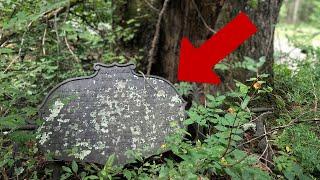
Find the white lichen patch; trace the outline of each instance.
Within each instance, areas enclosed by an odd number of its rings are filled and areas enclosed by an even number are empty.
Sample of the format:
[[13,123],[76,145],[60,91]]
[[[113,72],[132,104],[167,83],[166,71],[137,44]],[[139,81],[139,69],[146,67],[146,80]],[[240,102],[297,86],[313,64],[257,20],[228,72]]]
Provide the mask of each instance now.
[[91,152],[91,150],[81,150],[80,152],[76,153],[73,154],[74,157],[80,159],[80,160],[84,160],[84,158],[88,156]]
[[112,144],[115,146],[117,146],[120,141],[121,137],[122,136],[118,136],[116,139],[112,139]]
[[58,122],[65,123],[67,123],[71,120],[69,119],[57,119]]
[[100,130],[100,125],[96,122],[94,122],[94,127],[97,132],[101,131]]
[[92,118],[96,118],[97,112],[96,111],[92,111],[90,114],[90,115]]
[[172,96],[171,101],[171,102],[178,103],[182,103],[182,101],[180,97],[178,96],[180,95],[174,95],[176,96]]
[[[38,128],[37,132],[38,134],[36,138],[39,139],[39,143],[42,145],[49,140],[50,136],[51,133],[52,135],[52,132],[43,132],[46,128],[45,124],[49,122],[55,121],[54,120],[57,116],[58,118],[58,116],[64,105],[60,100],[61,99],[57,99],[53,105],[51,109],[49,109],[50,115],[48,117],[44,118],[45,122]],[[60,129],[59,125],[58,127],[53,128],[54,131],[59,131]]]
[[53,132],[45,132],[41,134],[39,142],[42,146],[46,141],[47,141],[52,133]]
[[53,127],[53,130],[56,132],[61,130],[61,126],[60,125],[58,126]]
[[166,94],[164,90],[159,90],[156,95],[158,98],[162,98],[161,97],[165,98],[166,96]]
[[141,135],[141,131],[140,126],[133,126],[135,127],[130,127],[130,128],[132,135],[137,136]]
[[70,124],[69,127],[71,130],[78,131],[79,129],[79,125],[75,123],[74,124]]
[[121,91],[125,88],[127,83],[124,81],[119,81],[115,83],[115,88],[116,86],[117,90]]
[[145,108],[145,114],[144,118],[147,122],[148,121],[150,120],[150,115],[152,112],[150,108],[150,104],[146,103],[143,104]]
[[87,142],[77,142],[76,145],[78,148],[80,146],[90,148],[91,147],[89,143]]
[[103,150],[107,147],[106,144],[101,141],[99,141],[93,145],[93,149],[99,150]]
[[52,121],[58,116],[64,105],[60,99],[57,99],[54,104],[52,108],[52,109],[49,110],[51,114],[46,118],[45,117],[45,121]]

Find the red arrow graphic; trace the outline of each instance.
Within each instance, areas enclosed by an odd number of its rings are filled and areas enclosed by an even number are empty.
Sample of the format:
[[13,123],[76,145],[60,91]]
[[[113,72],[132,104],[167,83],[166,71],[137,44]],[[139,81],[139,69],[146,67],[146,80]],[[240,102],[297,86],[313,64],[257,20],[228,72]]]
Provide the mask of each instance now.
[[195,48],[187,38],[183,38],[181,42],[180,56],[180,60],[178,70],[178,80],[183,81],[204,83],[219,84],[221,79],[213,72],[212,68],[220,61],[237,48],[247,39],[252,35],[257,32],[257,28],[250,20],[248,16],[244,13],[239,13],[236,18],[235,18],[223,28],[214,35],[208,40],[202,44],[200,48]]

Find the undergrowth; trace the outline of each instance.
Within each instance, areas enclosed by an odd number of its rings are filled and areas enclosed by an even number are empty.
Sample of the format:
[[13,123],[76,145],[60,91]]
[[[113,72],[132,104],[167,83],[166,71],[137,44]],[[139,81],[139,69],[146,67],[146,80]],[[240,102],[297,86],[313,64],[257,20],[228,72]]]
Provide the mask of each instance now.
[[[115,156],[111,155],[104,167],[93,164],[81,163],[74,161],[70,163],[66,162],[58,167],[62,179],[117,179],[121,178],[134,179],[207,179],[231,177],[233,179],[273,179],[277,178],[296,179],[312,179],[319,176],[319,129],[316,125],[319,114],[317,110],[319,82],[319,70],[314,62],[308,62],[299,65],[300,69],[294,72],[283,65],[275,65],[275,79],[274,90],[265,84],[264,80],[269,75],[262,74],[250,79],[246,83],[236,82],[236,89],[222,94],[212,95],[207,94],[205,105],[194,103],[188,111],[188,117],[184,122],[184,127],[193,127],[197,131],[196,135],[191,135],[186,128],[180,128],[173,122],[172,126],[176,128],[176,133],[167,137],[165,143],[161,147],[161,151],[167,152],[148,158],[144,159],[138,151],[131,151],[126,154],[132,158],[132,163],[123,167],[113,165]],[[32,131],[20,131],[15,129],[27,123],[24,119],[35,118],[36,108],[22,108],[23,111],[19,111],[15,101],[5,101],[7,96],[27,99],[29,104],[38,104],[40,96],[30,97],[30,92],[26,91],[21,87],[17,87],[15,91],[3,90],[3,101],[18,109],[1,118],[1,127],[10,127],[12,131],[6,131],[1,140],[1,154],[0,165],[3,177],[11,177],[37,179],[54,177],[52,165],[55,161],[48,156],[40,154],[36,146],[35,135]],[[274,115],[266,120],[266,130],[267,136],[256,137],[256,126],[255,122],[259,117],[259,113],[252,112],[250,107],[266,94],[271,94],[275,100],[275,106]],[[266,137],[268,145],[274,152],[273,158],[270,162],[262,156],[263,152],[259,151],[257,142]],[[185,95],[193,92],[193,86],[183,82],[178,88],[179,92]],[[27,89],[32,89],[32,84],[36,84],[33,75],[24,77],[30,81],[24,85]],[[46,71],[50,66],[45,64],[35,71]],[[18,81],[24,80],[21,78],[9,78]],[[5,87],[10,88],[9,81]],[[17,90],[16,94],[6,94],[9,92],[14,93]],[[54,67],[51,72],[55,72]]]

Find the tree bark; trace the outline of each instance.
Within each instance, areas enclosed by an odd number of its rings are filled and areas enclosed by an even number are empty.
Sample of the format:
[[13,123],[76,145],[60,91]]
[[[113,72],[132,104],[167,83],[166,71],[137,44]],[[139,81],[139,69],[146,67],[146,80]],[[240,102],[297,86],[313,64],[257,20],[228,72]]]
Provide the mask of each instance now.
[[[223,27],[241,11],[245,12],[248,14],[259,30],[255,35],[238,48],[238,50],[229,56],[230,62],[242,61],[244,56],[247,56],[257,60],[262,56],[266,56],[267,63],[261,68],[260,73],[268,73],[272,75],[273,55],[273,36],[279,13],[282,0],[265,0],[263,1],[257,0],[170,0],[163,15],[160,27],[159,39],[156,43],[157,47],[154,56],[154,62],[151,68],[151,74],[158,75],[163,77],[174,83],[177,82],[177,72],[179,59],[180,42],[183,36],[189,38],[196,48],[214,34],[213,29],[217,30]],[[159,12],[162,8],[164,0],[147,1],[155,7],[150,7],[142,0],[130,0],[129,3],[133,4],[138,1],[141,3],[144,9],[149,9],[148,13],[152,12],[151,18],[147,18],[137,36],[135,46],[141,46],[145,48],[145,57],[148,57],[147,53],[150,49],[152,38],[155,33],[155,26]],[[224,82],[216,89],[223,90],[227,86],[232,83],[234,78],[244,80],[253,74],[239,70],[235,70],[230,73],[222,74],[221,78]],[[257,4],[252,6],[253,1]],[[146,61],[143,65],[149,64]],[[153,8],[158,8],[158,11]]]
[[158,45],[157,58],[155,63],[152,67],[152,74],[160,75],[166,78],[172,82],[177,82],[177,73],[179,58],[180,40],[184,37],[188,37],[195,47],[199,46],[214,33],[210,29],[205,26],[214,27],[220,12],[222,8],[223,2],[219,0],[211,1],[213,0],[171,0],[168,6],[161,25],[160,37]]
[[[246,1],[200,0],[195,1],[191,0],[173,0],[175,1],[170,1],[162,21],[156,61],[152,68],[151,74],[154,74],[162,76],[173,82],[177,82],[177,71],[179,59],[179,55],[180,41],[182,37],[187,37],[196,47],[200,45],[214,34],[207,26],[213,29],[221,28],[237,15],[241,11],[246,12],[259,29],[259,32],[251,38],[234,53],[232,55],[232,60],[236,60],[241,61],[245,55],[257,60],[262,56],[266,56],[267,62],[261,70],[261,72],[272,74],[273,56],[273,36],[282,0],[273,0],[257,1],[257,7],[250,7],[249,2]],[[239,79],[245,80],[247,77],[246,72],[241,71],[235,72],[231,75],[225,75],[224,81],[232,81],[231,79],[235,77],[243,77]]]
[[[242,61],[244,56],[245,56],[258,60],[259,58],[264,56],[266,58],[266,62],[263,67],[259,69],[259,73],[265,73],[270,74],[269,83],[272,83],[273,77],[273,73],[272,68],[274,61],[273,55],[274,53],[274,36],[275,26],[278,21],[278,17],[282,1],[283,0],[266,0],[262,1],[257,1],[258,4],[254,7],[250,6],[247,1],[227,1],[224,7],[223,14],[219,20],[220,23],[217,25],[220,27],[224,25],[237,15],[236,14],[240,11],[244,12],[248,14],[250,18],[257,27],[258,31],[255,35],[250,38],[233,53],[227,58],[233,61]],[[245,81],[248,78],[253,76],[254,74],[250,72],[241,70],[232,70],[229,75],[225,75],[225,83],[231,83],[232,79],[236,79],[241,81]]]

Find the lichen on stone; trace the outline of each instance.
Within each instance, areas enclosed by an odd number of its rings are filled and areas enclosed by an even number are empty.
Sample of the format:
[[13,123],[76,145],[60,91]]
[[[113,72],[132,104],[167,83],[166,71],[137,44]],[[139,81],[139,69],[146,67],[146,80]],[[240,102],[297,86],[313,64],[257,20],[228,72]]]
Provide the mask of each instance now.
[[45,117],[45,121],[53,121],[55,117],[56,118],[58,116],[64,105],[60,99],[57,99],[54,104],[52,108],[52,109],[49,110],[51,114],[46,118]]
[[88,156],[91,152],[91,150],[81,150],[80,152],[76,153],[73,154],[74,157],[81,160],[85,160],[83,159]]
[[157,93],[157,97],[159,98],[163,97],[164,99],[166,96],[166,94],[164,90],[159,90]]
[[[144,156],[151,155],[163,142],[165,136],[174,130],[170,128],[169,123],[175,120],[180,120],[184,118],[183,103],[181,98],[169,83],[163,80],[151,77],[142,77],[132,74],[131,71],[125,71],[120,68],[116,68],[108,69],[101,67],[99,73],[91,79],[84,79],[67,83],[65,87],[62,86],[57,89],[58,99],[54,98],[55,100],[54,104],[50,110],[46,109],[44,119],[47,120],[43,125],[41,132],[53,132],[55,135],[42,133],[44,136],[42,142],[45,148],[50,148],[54,153],[56,149],[61,150],[63,159],[66,155],[65,150],[72,150],[72,153],[68,153],[67,155],[84,161],[104,163],[105,158],[113,152],[119,158],[119,162],[124,163],[124,151],[146,148]],[[64,99],[69,96],[73,96],[75,93],[77,98],[73,98],[68,104],[63,105]]]
[[58,117],[58,116],[62,109],[64,105],[60,99],[57,99],[54,103],[51,109],[49,109],[50,115],[48,117],[44,118],[45,121],[43,125],[41,125],[38,129],[38,134],[36,138],[39,139],[39,143],[42,145],[49,139],[52,132],[41,132],[44,130],[45,126],[44,124],[47,124],[45,123],[54,121],[55,118]]
[[42,146],[46,141],[47,141],[52,133],[53,132],[45,132],[41,134],[39,142]]

